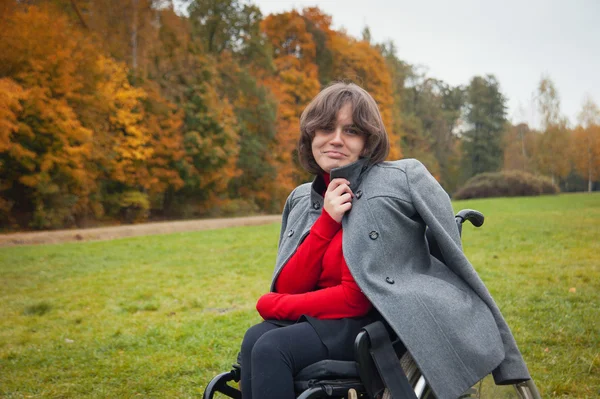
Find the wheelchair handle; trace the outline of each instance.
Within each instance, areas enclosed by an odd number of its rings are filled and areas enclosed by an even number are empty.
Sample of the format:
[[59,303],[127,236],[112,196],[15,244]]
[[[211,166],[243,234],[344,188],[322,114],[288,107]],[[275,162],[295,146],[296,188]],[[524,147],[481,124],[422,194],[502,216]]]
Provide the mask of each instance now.
[[476,227],[479,227],[483,225],[485,219],[484,215],[480,212],[475,210],[469,209],[463,209],[457,213],[455,217],[459,225],[463,223],[468,220],[470,222]]

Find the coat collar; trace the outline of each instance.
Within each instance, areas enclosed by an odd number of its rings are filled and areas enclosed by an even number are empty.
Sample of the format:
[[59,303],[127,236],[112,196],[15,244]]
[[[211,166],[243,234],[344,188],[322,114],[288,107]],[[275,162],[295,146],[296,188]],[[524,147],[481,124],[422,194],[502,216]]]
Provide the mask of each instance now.
[[[369,167],[369,158],[360,158],[360,159],[350,164],[332,170],[330,176],[332,180],[336,178],[346,178],[350,183],[351,188],[355,193],[359,186],[365,173]],[[326,189],[322,176],[316,176],[311,187],[311,201],[315,209],[322,207],[323,202],[323,198],[322,194]]]

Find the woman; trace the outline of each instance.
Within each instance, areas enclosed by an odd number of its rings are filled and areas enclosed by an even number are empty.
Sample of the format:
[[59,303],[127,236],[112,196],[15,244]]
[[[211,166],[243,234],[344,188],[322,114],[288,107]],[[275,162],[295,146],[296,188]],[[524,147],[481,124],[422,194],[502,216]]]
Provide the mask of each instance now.
[[[354,84],[334,83],[318,94],[302,113],[300,124],[299,157],[303,166],[316,176],[312,183],[299,186],[288,197],[283,213],[277,261],[271,291],[258,299],[257,310],[266,321],[252,327],[247,332],[241,345],[243,399],[294,398],[293,376],[304,367],[323,359],[352,360],[352,343],[360,329],[378,317],[385,319],[411,353],[438,398],[455,398],[492,370],[497,383],[509,384],[530,378],[510,331],[489,293],[464,255],[448,196],[420,162],[413,160],[383,162],[389,151],[388,137],[376,103],[368,93]],[[425,235],[426,225],[430,228],[440,247],[445,263],[430,255]]]

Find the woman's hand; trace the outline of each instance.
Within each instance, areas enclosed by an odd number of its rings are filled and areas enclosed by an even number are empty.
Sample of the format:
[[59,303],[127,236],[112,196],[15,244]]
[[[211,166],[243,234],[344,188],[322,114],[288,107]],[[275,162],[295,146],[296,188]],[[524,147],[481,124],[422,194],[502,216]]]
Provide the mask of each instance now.
[[351,209],[352,204],[351,202],[354,195],[349,186],[350,182],[342,178],[336,178],[331,181],[325,194],[324,201],[324,208],[331,218],[335,220],[336,222],[341,223],[344,214]]

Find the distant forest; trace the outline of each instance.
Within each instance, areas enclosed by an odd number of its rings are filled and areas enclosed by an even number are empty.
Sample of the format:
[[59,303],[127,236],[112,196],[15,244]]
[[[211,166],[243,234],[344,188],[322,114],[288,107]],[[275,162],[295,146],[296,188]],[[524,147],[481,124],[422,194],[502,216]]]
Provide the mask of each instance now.
[[403,61],[392,42],[374,43],[367,27],[359,39],[331,27],[331,17],[315,7],[264,16],[254,4],[235,0],[191,0],[186,17],[175,13],[170,1],[130,0],[5,0],[0,2],[0,229],[46,229],[123,222],[279,212],[288,194],[296,185],[312,178],[298,166],[295,153],[301,111],[320,89],[332,81],[353,81],[368,90],[379,104],[392,144],[390,159],[414,157],[421,160],[451,195],[470,177],[487,171],[518,170],[549,177],[565,191],[597,190],[600,177],[600,111],[591,98],[583,105],[577,127],[569,126],[560,111],[559,94],[548,76],[540,80],[536,99],[543,122],[540,131],[523,124],[512,126],[506,118],[507,101],[495,76],[473,76],[468,86],[453,86],[425,74],[420,68]]

